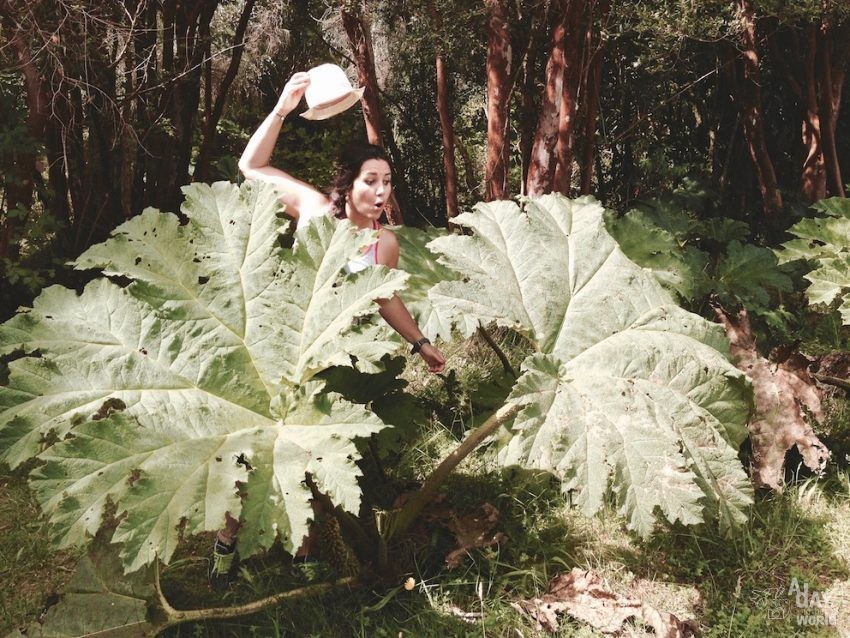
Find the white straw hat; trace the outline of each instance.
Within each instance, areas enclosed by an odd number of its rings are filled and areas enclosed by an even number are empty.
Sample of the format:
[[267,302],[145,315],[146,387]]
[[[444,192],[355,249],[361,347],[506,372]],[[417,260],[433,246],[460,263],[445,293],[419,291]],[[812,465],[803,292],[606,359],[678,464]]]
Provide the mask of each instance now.
[[312,68],[307,72],[310,78],[310,83],[306,88],[304,96],[309,109],[300,115],[309,120],[321,120],[329,118],[348,109],[358,101],[365,90],[363,87],[354,89],[342,68],[334,64],[327,63]]

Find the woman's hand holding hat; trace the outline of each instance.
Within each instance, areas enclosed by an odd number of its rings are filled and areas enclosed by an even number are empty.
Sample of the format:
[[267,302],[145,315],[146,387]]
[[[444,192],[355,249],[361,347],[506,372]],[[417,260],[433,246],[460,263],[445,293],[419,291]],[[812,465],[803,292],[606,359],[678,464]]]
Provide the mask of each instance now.
[[284,87],[274,111],[279,116],[286,116],[296,108],[310,83],[311,79],[307,72],[296,72],[289,80]]

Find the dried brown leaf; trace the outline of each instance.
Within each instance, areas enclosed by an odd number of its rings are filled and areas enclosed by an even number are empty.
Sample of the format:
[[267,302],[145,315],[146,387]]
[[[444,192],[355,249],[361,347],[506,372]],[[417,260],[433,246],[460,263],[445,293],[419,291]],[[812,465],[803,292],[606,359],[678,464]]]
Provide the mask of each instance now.
[[446,557],[446,563],[449,569],[458,567],[471,550],[489,547],[500,544],[507,539],[506,535],[496,529],[500,516],[499,511],[489,503],[484,503],[476,510],[464,513],[460,513],[451,508],[429,508],[423,515],[425,520],[436,523],[446,528],[456,537],[457,545]]
[[715,310],[726,331],[734,364],[752,380],[756,412],[748,425],[752,445],[754,466],[753,479],[756,487],[766,486],[781,491],[786,451],[796,445],[806,466],[816,472],[822,471],[831,454],[813,431],[810,420],[821,421],[823,417],[820,391],[807,371],[808,360],[798,356],[789,357],[780,364],[773,363],[758,353],[746,309],[733,316],[717,306]]
[[693,621],[680,621],[675,615],[655,608],[642,602],[640,598],[620,596],[606,588],[601,577],[593,572],[575,568],[568,574],[559,574],[554,577],[542,597],[511,603],[514,608],[536,621],[537,629],[553,633],[559,630],[558,614],[564,613],[604,633],[617,634],[624,630],[624,624],[631,619],[652,629],[655,634],[664,638],[684,638],[695,634],[696,627]]

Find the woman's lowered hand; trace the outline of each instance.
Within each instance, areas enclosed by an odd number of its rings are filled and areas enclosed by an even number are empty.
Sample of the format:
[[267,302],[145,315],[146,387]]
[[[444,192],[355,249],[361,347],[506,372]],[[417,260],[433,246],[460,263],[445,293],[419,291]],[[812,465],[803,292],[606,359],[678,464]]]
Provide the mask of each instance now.
[[431,373],[439,373],[444,369],[446,361],[444,356],[436,347],[429,343],[427,344],[423,344],[419,352],[420,355],[428,366]]

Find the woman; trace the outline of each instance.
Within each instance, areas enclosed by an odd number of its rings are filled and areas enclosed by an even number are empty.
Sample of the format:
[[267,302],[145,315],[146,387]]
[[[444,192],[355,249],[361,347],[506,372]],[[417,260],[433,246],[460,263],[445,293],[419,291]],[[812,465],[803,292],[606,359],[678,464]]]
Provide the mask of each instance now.
[[[348,269],[355,271],[375,263],[394,268],[398,266],[399,242],[392,231],[381,228],[378,221],[390,197],[392,186],[391,168],[383,150],[376,146],[366,144],[347,148],[340,157],[331,194],[327,195],[268,163],[284,120],[298,105],[311,79],[306,72],[297,72],[286,84],[276,106],[251,137],[239,161],[239,168],[247,179],[255,179],[275,185],[280,193],[279,199],[285,206],[285,212],[296,220],[298,228],[304,226],[312,217],[330,214],[347,219],[358,228],[378,229],[378,239],[357,259],[349,262]],[[396,294],[392,298],[378,300],[380,314],[390,326],[412,345],[412,352],[419,354],[434,374],[442,371],[446,362],[442,353],[425,338],[404,304]],[[226,527],[217,533],[210,575],[210,583],[217,588],[228,583],[233,562],[238,521],[227,515]],[[309,539],[297,552],[302,555],[308,553]]]
[[[276,185],[280,192],[280,201],[286,206],[285,212],[296,220],[299,228],[315,216],[330,214],[348,218],[357,228],[379,228],[377,244],[369,247],[359,262],[368,264],[370,255],[373,262],[393,268],[397,268],[399,252],[398,240],[392,231],[380,228],[378,223],[392,191],[391,169],[386,157],[379,147],[368,145],[350,148],[341,156],[331,194],[327,195],[268,163],[284,120],[298,105],[310,81],[310,76],[305,72],[297,72],[286,84],[275,108],[266,118],[250,139],[239,161],[239,168],[247,179],[259,180]],[[434,373],[441,372],[446,362],[443,356],[423,335],[400,298],[395,295],[391,298],[378,301],[381,315],[391,327],[410,343]]]

